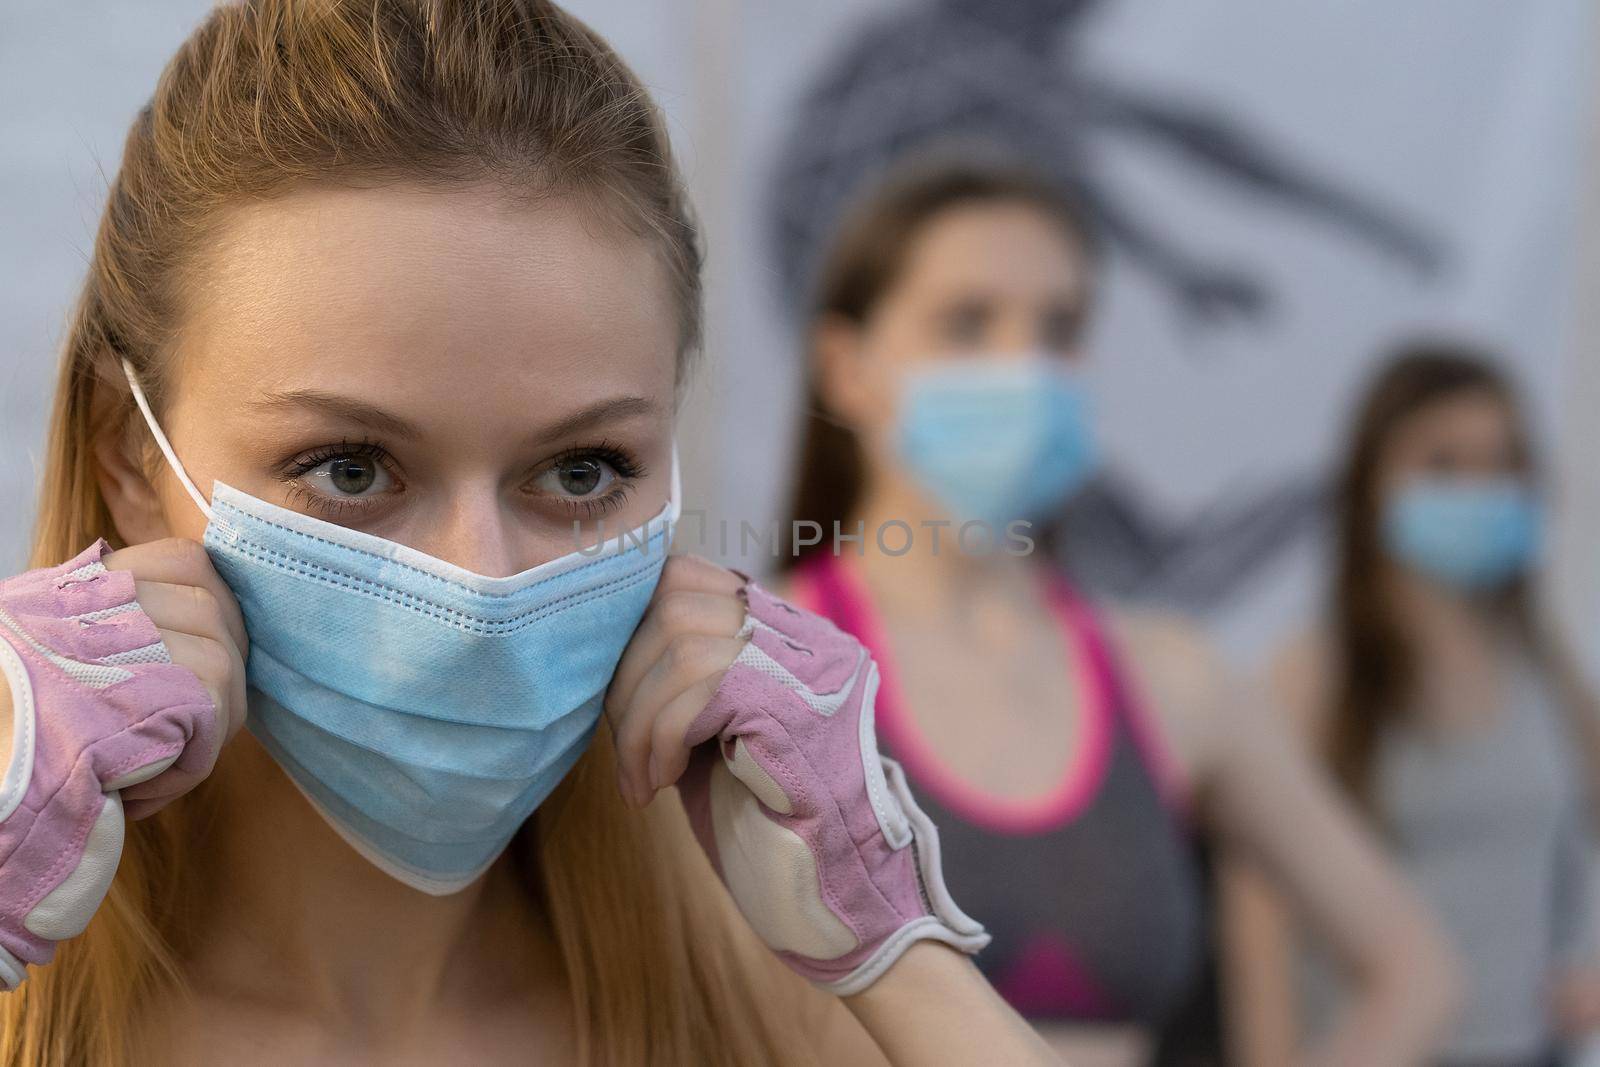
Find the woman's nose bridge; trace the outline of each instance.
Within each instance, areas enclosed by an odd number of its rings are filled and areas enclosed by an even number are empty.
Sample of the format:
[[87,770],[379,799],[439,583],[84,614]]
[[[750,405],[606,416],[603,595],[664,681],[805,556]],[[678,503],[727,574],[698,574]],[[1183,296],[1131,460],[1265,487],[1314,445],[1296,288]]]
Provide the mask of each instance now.
[[518,525],[515,515],[504,504],[494,487],[462,486],[442,501],[429,530],[421,531],[429,544],[421,550],[472,572],[489,577],[503,577],[519,573],[543,561],[530,555],[538,550],[529,534]]
[[1021,302],[1012,302],[1003,306],[993,321],[990,333],[990,349],[994,354],[1010,357],[1022,356],[1039,348],[1042,336],[1042,325],[1035,309]]
[[995,354],[1008,358],[1022,358],[1038,351],[1041,346],[1040,332],[1032,319],[1018,316],[1001,322],[996,334],[993,349]]

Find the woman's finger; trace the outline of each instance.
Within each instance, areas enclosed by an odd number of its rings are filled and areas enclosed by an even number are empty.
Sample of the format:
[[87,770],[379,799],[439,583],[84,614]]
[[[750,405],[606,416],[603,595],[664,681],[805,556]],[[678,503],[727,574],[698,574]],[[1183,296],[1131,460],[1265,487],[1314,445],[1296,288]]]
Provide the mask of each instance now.
[[652,732],[649,777],[651,795],[676,783],[686,769],[693,748],[684,740],[690,726],[711,701],[725,675],[725,671],[701,679],[674,698],[657,714]]
[[229,630],[242,654],[247,652],[247,636],[242,614],[232,593],[216,571],[202,545],[197,542],[179,538],[168,538],[116,550],[104,556],[101,561],[109,570],[130,570],[137,581],[199,586],[211,593],[227,619]]
[[694,634],[716,637],[734,637],[743,626],[745,607],[742,601],[732,596],[695,590],[676,590],[653,601],[638,629],[625,650],[606,695],[606,708],[609,715],[613,709],[629,706],[640,683],[650,669],[658,662],[673,639],[681,635]]
[[660,598],[674,591],[691,591],[730,596],[736,596],[746,583],[746,579],[734,572],[694,555],[671,556],[666,562],[654,596]]
[[140,607],[159,628],[232,643],[235,648],[242,648],[243,629],[211,591],[203,586],[135,579],[135,595]]
[[708,678],[720,679],[744,645],[736,638],[683,634],[672,642],[647,672],[629,703],[618,707],[611,721],[617,747],[619,783],[625,795],[638,802],[649,797],[651,741],[657,714],[681,694]]
[[[233,733],[231,709],[237,707],[239,695],[234,679],[243,672],[235,669],[238,655],[222,642],[174,630],[161,630],[160,635],[174,663],[195,674],[212,701],[215,719],[214,738],[198,763],[192,758],[183,761],[183,770],[168,768],[148,779],[121,788],[126,816],[132,820],[146,817],[188,791],[211,772],[225,740]],[[183,756],[191,756],[186,748]]]
[[[237,651],[229,648],[222,642],[174,630],[162,629],[160,633],[174,664],[184,667],[197,677],[214,703],[216,747],[234,736],[242,722],[243,668]],[[208,754],[207,765],[214,761],[216,752]]]

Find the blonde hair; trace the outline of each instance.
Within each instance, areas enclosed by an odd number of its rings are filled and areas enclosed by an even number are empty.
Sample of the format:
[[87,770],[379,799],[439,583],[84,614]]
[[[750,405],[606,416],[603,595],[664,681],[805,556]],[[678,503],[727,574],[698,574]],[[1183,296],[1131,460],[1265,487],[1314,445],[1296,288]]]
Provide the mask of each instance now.
[[[247,0],[216,8],[173,57],[129,134],[67,337],[41,493],[33,565],[55,564],[115,530],[99,487],[92,445],[97,436],[120,433],[126,448],[138,447],[118,358],[134,363],[158,408],[188,280],[226,208],[242,200],[272,197],[304,181],[461,183],[487,180],[528,198],[559,194],[648,239],[667,268],[681,315],[680,381],[701,331],[698,241],[658,114],[638,80],[600,38],[552,4],[538,0]],[[552,930],[569,986],[581,1059],[595,1064],[791,1062],[805,1054],[797,1004],[816,1003],[799,980],[781,972],[738,919],[670,798],[640,816],[618,798],[609,740],[603,729],[584,759],[524,829],[514,847]],[[205,862],[190,846],[211,793],[205,785],[154,817],[131,825],[112,890],[87,930],[1,1003],[0,1063],[58,1066],[125,1063],[132,1057],[139,1007],[182,986],[182,919]]]

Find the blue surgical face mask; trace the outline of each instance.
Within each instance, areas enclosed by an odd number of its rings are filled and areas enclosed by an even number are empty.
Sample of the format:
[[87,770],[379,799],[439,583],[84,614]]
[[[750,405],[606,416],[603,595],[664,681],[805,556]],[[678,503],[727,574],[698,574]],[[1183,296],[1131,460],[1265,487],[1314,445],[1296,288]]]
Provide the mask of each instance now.
[[1430,478],[1410,482],[1392,493],[1385,502],[1381,528],[1386,548],[1396,560],[1441,583],[1464,592],[1480,592],[1497,588],[1528,569],[1539,549],[1543,519],[1538,499],[1527,485],[1516,479],[1477,480]]
[[430,894],[455,892],[478,878],[577,761],[597,727],[604,693],[657,584],[679,508],[676,457],[669,503],[651,522],[598,548],[585,548],[508,578],[484,577],[402,545],[284,509],[216,482],[208,504],[183,471],[128,367],[135,397],[167,459],[209,521],[203,541],[218,572],[238,599],[248,630],[249,727],[318,811],[362,855],[399,880]]
[[930,363],[911,372],[902,390],[894,441],[897,454],[920,486],[958,521],[983,521],[1000,530],[1014,520],[1039,518],[1082,486],[1094,471],[1097,455],[1090,426],[1086,393],[1078,373],[1057,358],[1042,355],[1023,358],[979,357]]

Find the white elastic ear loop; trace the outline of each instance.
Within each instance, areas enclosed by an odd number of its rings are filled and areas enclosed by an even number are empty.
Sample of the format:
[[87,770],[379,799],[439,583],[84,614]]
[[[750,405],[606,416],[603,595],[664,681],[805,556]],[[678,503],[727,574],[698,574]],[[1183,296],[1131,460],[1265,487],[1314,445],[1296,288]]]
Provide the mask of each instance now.
[[124,357],[121,364],[137,405],[158,446],[178,479],[209,522],[213,518],[211,506],[199,491],[183,467],[169,441],[154,417],[143,389],[130,362]]
[[673,444],[669,490],[669,501],[667,509],[666,521],[669,527],[676,525],[681,514],[682,504],[682,497],[679,456],[679,450],[675,440]]

